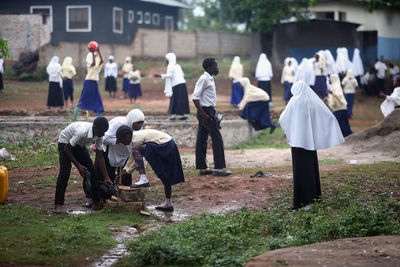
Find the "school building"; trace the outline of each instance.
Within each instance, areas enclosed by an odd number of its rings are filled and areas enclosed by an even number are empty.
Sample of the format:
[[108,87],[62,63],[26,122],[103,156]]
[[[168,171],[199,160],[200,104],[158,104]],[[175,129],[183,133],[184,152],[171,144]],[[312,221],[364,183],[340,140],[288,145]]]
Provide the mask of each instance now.
[[347,22],[359,24],[357,31],[360,32],[367,32],[376,31],[377,47],[376,58],[383,56],[385,60],[394,60],[400,63],[400,11],[392,8],[390,6],[382,7],[370,13],[365,7],[364,1],[357,1],[333,0],[319,0],[316,5],[310,8],[313,18],[330,20],[335,21]]

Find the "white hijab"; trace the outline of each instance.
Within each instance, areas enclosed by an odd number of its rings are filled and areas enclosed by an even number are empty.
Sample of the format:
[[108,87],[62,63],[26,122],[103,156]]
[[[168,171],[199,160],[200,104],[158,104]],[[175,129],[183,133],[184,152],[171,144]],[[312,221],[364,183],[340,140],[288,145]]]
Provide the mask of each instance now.
[[284,66],[288,66],[288,62],[291,61],[291,67],[293,67],[293,69],[296,73],[298,66],[298,61],[293,57],[286,57],[284,61]]
[[337,48],[337,49],[336,68],[339,73],[346,73],[348,69],[352,69],[353,68],[353,64],[351,63],[349,59],[348,52],[347,48],[343,47],[341,48]]
[[270,100],[270,98],[268,94],[263,90],[251,84],[249,79],[245,77],[239,80],[244,90],[244,95],[239,105],[239,110],[243,110],[247,103],[252,102],[262,101],[266,101]]
[[[165,57],[168,61],[167,72],[168,74],[168,69],[174,68],[176,64],[176,55],[173,53],[167,53],[165,56]],[[165,85],[164,92],[165,96],[170,97],[172,96],[172,79],[166,79],[165,81]]]
[[291,147],[297,147],[309,150],[317,150],[331,147],[344,142],[344,139],[337,120],[329,109],[308,85],[302,81],[298,81],[292,86],[291,91],[293,95],[280,117],[279,122],[286,135],[287,141]]
[[306,59],[308,58],[303,58],[296,72],[294,79],[294,81],[302,81],[306,82],[309,86],[313,86],[315,83],[314,61],[314,58]]
[[47,72],[49,76],[49,81],[52,82],[58,82],[60,83],[60,87],[62,87],[62,81],[61,77],[58,72],[60,70],[61,66],[59,63],[59,57],[57,56],[53,56],[48,65],[46,69]]
[[328,75],[336,73],[338,73],[335,62],[334,58],[331,53],[328,49],[327,49],[323,51],[325,56],[327,66],[326,69],[326,74]]
[[76,72],[75,68],[72,64],[73,60],[71,57],[65,57],[62,65],[62,68],[73,73],[75,76]]
[[243,77],[243,67],[240,61],[240,57],[239,56],[235,56],[231,65],[229,72],[229,78],[231,78],[236,82]]
[[143,112],[139,109],[134,109],[130,111],[125,118],[125,122],[124,124],[129,127],[132,128],[132,124],[136,122],[143,121],[145,120],[145,117]]
[[339,76],[336,74],[331,74],[330,79],[331,83],[330,90],[333,94],[329,95],[328,102],[329,107],[334,111],[339,110],[346,109],[347,107],[347,102],[344,96]]
[[265,53],[261,53],[259,57],[259,58],[258,62],[256,66],[255,77],[257,78],[264,77],[268,77],[270,80],[273,76],[272,66]]
[[381,110],[384,116],[385,117],[389,115],[395,108],[395,106],[400,105],[400,87],[396,87],[393,91],[391,95],[386,97],[385,101],[382,102],[381,106]]
[[364,75],[364,70],[362,60],[360,56],[360,50],[357,48],[354,49],[354,50],[352,62],[353,66],[354,75],[356,76],[360,76]]

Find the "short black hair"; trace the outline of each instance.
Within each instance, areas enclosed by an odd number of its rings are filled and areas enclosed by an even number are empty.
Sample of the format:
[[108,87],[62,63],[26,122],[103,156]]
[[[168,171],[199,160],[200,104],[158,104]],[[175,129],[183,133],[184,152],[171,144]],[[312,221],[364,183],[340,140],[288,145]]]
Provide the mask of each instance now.
[[205,71],[210,67],[214,65],[215,63],[216,65],[216,59],[214,58],[207,58],[203,60],[202,66]]
[[132,137],[133,132],[131,128],[125,125],[123,125],[119,127],[116,133],[117,140],[118,139],[120,139],[124,137],[125,136],[130,135],[128,136]]
[[101,129],[107,131],[109,127],[108,120],[104,117],[98,117],[93,121],[93,125],[96,126],[96,127]]

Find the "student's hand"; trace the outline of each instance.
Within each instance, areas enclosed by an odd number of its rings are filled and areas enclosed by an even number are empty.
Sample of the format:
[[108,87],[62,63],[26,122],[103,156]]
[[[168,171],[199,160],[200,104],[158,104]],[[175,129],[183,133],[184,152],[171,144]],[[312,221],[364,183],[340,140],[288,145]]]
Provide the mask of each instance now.
[[213,120],[210,116],[204,113],[204,114],[201,115],[202,119],[202,123],[205,128],[208,128],[208,122],[211,120]]
[[82,178],[85,178],[87,170],[87,168],[85,166],[81,165],[79,165],[78,168],[78,170]]
[[105,183],[109,185],[113,185],[112,180],[111,182],[110,178],[106,178],[108,179],[105,179]]

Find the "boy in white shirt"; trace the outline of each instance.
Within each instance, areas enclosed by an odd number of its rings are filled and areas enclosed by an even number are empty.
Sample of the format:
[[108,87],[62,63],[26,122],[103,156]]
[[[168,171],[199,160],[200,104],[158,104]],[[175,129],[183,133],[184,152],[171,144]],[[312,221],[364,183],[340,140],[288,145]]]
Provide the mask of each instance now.
[[387,68],[387,66],[382,62],[377,59],[374,67],[377,72],[377,76],[376,74],[377,80],[377,88],[376,93],[379,98],[384,97],[382,96],[381,95],[381,91],[384,95],[385,93],[385,76]]
[[74,122],[67,126],[60,134],[58,141],[58,145],[60,168],[56,186],[55,201],[55,212],[62,212],[62,207],[64,203],[64,197],[71,170],[71,162],[75,165],[82,177],[85,178],[88,171],[90,174],[91,190],[94,203],[94,210],[99,210],[103,208],[104,204],[100,197],[98,181],[95,172],[94,167],[86,146],[94,142],[96,146],[96,161],[99,162],[99,166],[107,184],[112,184],[105,167],[102,148],[103,143],[102,138],[109,127],[107,119],[103,117],[97,117],[93,123],[85,122]]

